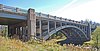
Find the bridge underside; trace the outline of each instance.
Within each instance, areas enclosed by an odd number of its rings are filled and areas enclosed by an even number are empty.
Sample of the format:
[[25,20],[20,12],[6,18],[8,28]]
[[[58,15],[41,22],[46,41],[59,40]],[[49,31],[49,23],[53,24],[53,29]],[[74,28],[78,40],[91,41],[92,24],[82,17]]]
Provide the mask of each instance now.
[[56,42],[62,45],[65,44],[71,44],[69,43],[76,45],[80,45],[78,44],[82,45],[86,40],[87,42],[87,39],[84,34],[80,31],[74,28],[68,27],[65,28],[60,30],[57,32],[62,32],[67,38],[67,39],[60,41]]
[[61,44],[61,45],[66,44],[71,44],[69,43],[76,45],[80,45],[78,44],[82,45],[86,40],[86,37],[79,31],[76,30],[72,28],[69,28],[65,29],[59,31],[62,32],[67,38],[67,39],[60,41],[57,42]]
[[10,18],[6,18],[0,17],[0,25],[7,25],[8,27],[8,37],[13,38],[21,39],[23,41],[28,41],[28,37],[26,40],[25,37],[28,36],[27,34],[27,30],[26,26],[27,28],[26,24],[27,26],[27,21],[19,19]]
[[81,30],[83,29],[81,29],[76,26],[68,24],[63,24],[65,23],[61,24],[62,22],[50,20],[49,18],[49,20],[45,19],[40,20],[38,17],[37,21],[37,25],[36,23],[37,27],[36,28],[37,30],[36,35],[38,39],[38,37],[41,38],[41,36],[44,40],[48,40],[48,38],[49,38],[54,34],[60,31],[61,32],[68,38],[62,42],[61,41],[61,45],[63,43],[64,44],[65,43],[69,44],[70,43],[77,44],[75,45],[79,44],[83,44],[86,40],[87,42],[87,36],[86,38],[87,35]]
[[14,24],[25,21],[23,20],[16,19],[8,18],[0,18],[0,25],[9,25]]

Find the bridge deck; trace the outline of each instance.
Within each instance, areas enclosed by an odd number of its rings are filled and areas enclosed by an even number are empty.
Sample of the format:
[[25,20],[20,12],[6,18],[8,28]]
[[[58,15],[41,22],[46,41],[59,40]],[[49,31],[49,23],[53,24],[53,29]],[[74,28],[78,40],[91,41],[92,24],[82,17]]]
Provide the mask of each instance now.
[[[20,9],[21,8],[12,7],[0,4],[0,17],[5,17],[6,19],[6,17],[9,18],[13,18],[18,19],[27,20],[27,14],[28,10]],[[77,21],[73,20],[60,17],[54,16],[47,14],[46,14],[35,12],[36,16],[38,17],[42,17],[44,19],[55,20],[59,21],[68,22],[75,24],[83,25],[86,26],[86,24],[84,23],[79,22],[81,21]],[[4,16],[2,16],[2,15],[3,15]],[[7,16],[5,16],[5,15],[6,15]],[[9,16],[10,17],[8,17],[8,16]]]
[[24,20],[15,19],[7,18],[0,18],[0,25],[7,25],[14,24],[24,21]]

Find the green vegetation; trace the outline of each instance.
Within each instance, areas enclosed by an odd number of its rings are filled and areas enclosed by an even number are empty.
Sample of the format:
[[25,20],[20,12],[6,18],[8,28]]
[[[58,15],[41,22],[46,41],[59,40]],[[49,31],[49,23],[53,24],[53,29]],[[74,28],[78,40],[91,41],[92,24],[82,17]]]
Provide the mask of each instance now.
[[63,33],[59,32],[58,32],[54,34],[48,39],[52,40],[50,39],[57,39],[58,41],[68,39],[66,37]]
[[99,25],[93,33],[92,31],[91,37],[92,37],[91,41],[87,42],[85,42],[83,46],[91,46],[92,48],[96,48],[98,50],[96,51],[100,51],[100,27]]
[[44,41],[40,43],[39,41],[31,40],[27,42],[23,42],[19,40],[14,39],[10,39],[3,37],[0,36],[0,51],[75,51],[73,50],[80,51],[91,51],[91,49],[82,47],[79,47],[71,45],[65,45],[61,46],[58,44],[56,44],[56,41],[58,40],[54,39],[48,41]]
[[[95,45],[97,46],[97,43],[98,43],[98,46],[100,46],[100,27],[96,27],[98,28],[92,33],[92,40],[93,40]],[[97,42],[97,41],[98,41],[98,42]]]
[[[97,43],[98,43],[98,46],[100,46],[100,25],[99,28],[98,26],[94,32],[92,32],[91,37],[92,37],[91,41],[87,42],[84,43],[87,44],[88,44],[94,47],[97,46]],[[98,41],[98,42],[97,42],[97,41]]]
[[[31,40],[27,42],[23,42],[19,40],[15,39],[8,39],[10,38],[0,36],[0,51],[92,51],[93,48],[92,47],[100,46],[100,27],[98,27],[92,34],[92,40],[88,42],[85,42],[83,46],[73,46],[72,44],[68,45],[65,44],[62,46],[58,44],[56,44],[56,42],[61,40],[63,40],[59,38],[63,38],[65,39],[67,37],[62,37],[63,36],[65,36],[63,34],[59,34],[59,33],[56,35],[55,34],[56,38],[55,37],[51,40],[45,41],[40,42],[35,40]],[[90,48],[86,48],[87,44],[90,44],[87,46],[90,46]],[[60,36],[56,36],[59,35],[63,35],[61,37]],[[98,38],[97,37],[98,34]],[[98,43],[97,42],[98,39]]]
[[63,46],[63,47],[59,45],[54,43],[56,41],[54,40],[53,39],[51,43],[51,41],[45,42],[40,43],[40,42],[32,40],[29,40],[31,41],[24,43],[26,42],[22,42],[19,40],[12,39],[8,39],[4,37],[2,37],[0,35],[0,42],[1,40],[0,45],[0,51],[60,51],[58,50],[62,51],[66,51],[66,46]]

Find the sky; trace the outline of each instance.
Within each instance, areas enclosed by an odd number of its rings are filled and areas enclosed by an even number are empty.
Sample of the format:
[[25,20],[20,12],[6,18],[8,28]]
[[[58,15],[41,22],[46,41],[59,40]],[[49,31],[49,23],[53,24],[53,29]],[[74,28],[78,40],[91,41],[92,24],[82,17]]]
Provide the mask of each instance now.
[[52,15],[59,17],[61,17],[74,20],[78,21],[83,20],[90,19],[88,20],[94,21],[100,23],[99,19],[100,17],[100,0],[0,0],[0,4],[2,4],[15,7],[22,8],[28,10],[30,8],[32,8],[36,10],[36,12],[40,12]]

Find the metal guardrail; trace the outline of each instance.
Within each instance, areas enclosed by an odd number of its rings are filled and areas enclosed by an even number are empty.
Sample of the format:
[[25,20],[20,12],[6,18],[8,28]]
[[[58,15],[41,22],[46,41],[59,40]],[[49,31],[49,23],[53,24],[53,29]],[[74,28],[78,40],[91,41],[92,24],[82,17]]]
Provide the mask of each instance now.
[[3,10],[9,11],[16,12],[16,8],[8,6],[3,5],[2,7],[2,11]]
[[12,12],[23,13],[27,13],[27,10],[22,9],[15,7],[8,6],[0,4],[0,10],[2,10]]

